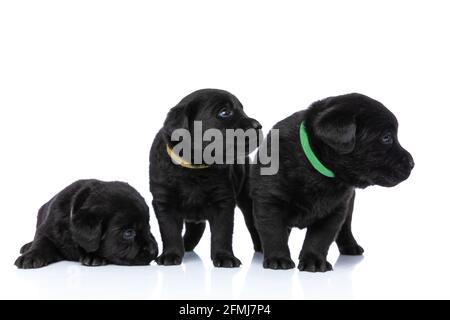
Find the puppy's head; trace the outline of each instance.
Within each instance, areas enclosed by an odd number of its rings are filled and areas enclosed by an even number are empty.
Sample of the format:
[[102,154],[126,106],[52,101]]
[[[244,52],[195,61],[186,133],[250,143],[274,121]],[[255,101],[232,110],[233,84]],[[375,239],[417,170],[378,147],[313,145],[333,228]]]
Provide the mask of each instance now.
[[[233,95],[227,91],[215,89],[203,89],[193,92],[184,98],[174,107],[170,110],[165,121],[163,129],[164,138],[169,145],[177,144],[171,141],[171,136],[175,129],[184,129],[189,131],[192,138],[192,152],[197,148],[193,141],[197,127],[193,124],[201,122],[201,135],[203,136],[207,130],[214,129],[222,134],[223,139],[223,149],[224,153],[229,149],[234,147],[235,151],[238,144],[245,144],[245,149],[244,156],[256,149],[259,143],[258,137],[261,127],[260,123],[256,120],[247,116],[240,101]],[[225,139],[227,129],[241,129],[248,132],[254,131],[256,138],[256,145],[248,142],[248,138],[234,142],[230,139]],[[202,152],[212,141],[215,142],[215,138],[209,138],[211,141],[203,141],[200,146]],[[240,155],[235,152],[236,157]]]
[[158,251],[157,243],[150,231],[149,218],[149,208],[138,192],[126,183],[118,182],[108,182],[97,185],[87,186],[76,193],[71,201],[70,225],[73,239],[87,252],[94,253],[112,263],[123,265],[146,265],[156,258]]
[[330,98],[317,102],[311,106],[307,120],[313,133],[314,142],[318,149],[320,156],[335,172],[336,176],[353,185],[362,188],[372,185],[377,185],[389,187],[394,186],[408,178],[414,165],[413,157],[401,146],[397,135],[398,123],[396,117],[384,106],[379,102],[361,94],[350,94]]

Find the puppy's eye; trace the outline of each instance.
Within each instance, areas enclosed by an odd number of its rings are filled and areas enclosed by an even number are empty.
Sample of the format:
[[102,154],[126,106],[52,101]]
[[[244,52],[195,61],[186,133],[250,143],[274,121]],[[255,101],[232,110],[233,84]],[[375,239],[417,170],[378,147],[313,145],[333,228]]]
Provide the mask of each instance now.
[[136,235],[136,231],[133,229],[128,229],[124,231],[122,235],[125,240],[132,240],[134,239]]
[[381,141],[384,144],[388,145],[393,143],[393,138],[391,133],[386,133],[386,134],[382,136]]
[[225,108],[224,108],[220,110],[218,114],[218,117],[223,118],[228,118],[232,116],[233,116],[233,111],[229,109]]

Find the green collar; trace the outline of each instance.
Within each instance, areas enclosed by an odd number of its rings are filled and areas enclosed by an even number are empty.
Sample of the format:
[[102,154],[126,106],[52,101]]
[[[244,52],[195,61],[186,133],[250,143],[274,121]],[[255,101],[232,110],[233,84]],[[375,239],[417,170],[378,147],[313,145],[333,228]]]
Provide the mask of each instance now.
[[300,139],[300,143],[303,151],[305,155],[313,167],[320,173],[325,176],[330,178],[334,178],[335,176],[334,172],[329,169],[323,165],[314,153],[310,145],[308,135],[305,128],[304,123],[303,121],[300,125],[300,131],[299,129]]

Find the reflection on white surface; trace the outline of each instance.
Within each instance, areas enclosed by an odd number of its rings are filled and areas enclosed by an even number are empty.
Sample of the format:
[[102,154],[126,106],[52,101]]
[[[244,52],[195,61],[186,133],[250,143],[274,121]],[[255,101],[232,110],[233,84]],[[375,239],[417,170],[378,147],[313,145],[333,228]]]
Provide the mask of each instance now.
[[352,281],[352,272],[363,259],[363,256],[346,256],[340,255],[333,267],[334,271],[325,273],[312,273],[302,272],[299,276],[299,283],[304,295],[305,299],[337,298],[346,299],[350,299],[354,298],[354,295]]
[[154,272],[148,272],[149,267],[134,267],[126,268],[114,266],[107,266],[100,268],[95,268],[85,267],[76,263],[70,262],[60,262],[41,269],[31,270],[15,270],[14,274],[15,278],[15,284],[14,288],[20,288],[20,291],[16,292],[17,297],[36,299],[46,298],[55,299],[74,299],[83,298],[87,299],[114,298],[139,299],[145,297],[150,298],[154,297],[159,284],[158,273]]
[[242,298],[267,299],[289,299],[293,297],[292,292],[294,277],[296,269],[290,270],[282,270],[276,271],[263,269],[262,265],[263,263],[263,256],[259,253],[255,253],[251,262],[251,264],[246,274],[245,281],[245,289],[242,293]]
[[17,291],[9,293],[8,298],[21,298],[38,299],[45,298],[56,299],[60,298],[65,299],[181,299],[287,299],[304,298],[311,299],[324,297],[352,298],[352,272],[363,259],[362,257],[350,257],[340,256],[334,266],[335,271],[322,274],[301,273],[296,269],[280,271],[262,269],[262,254],[255,254],[246,267],[231,269],[213,268],[211,261],[204,261],[195,253],[187,253],[181,266],[162,267],[154,264],[144,267],[125,267],[117,266],[87,267],[71,262],[61,262],[36,270],[13,270],[7,280]]

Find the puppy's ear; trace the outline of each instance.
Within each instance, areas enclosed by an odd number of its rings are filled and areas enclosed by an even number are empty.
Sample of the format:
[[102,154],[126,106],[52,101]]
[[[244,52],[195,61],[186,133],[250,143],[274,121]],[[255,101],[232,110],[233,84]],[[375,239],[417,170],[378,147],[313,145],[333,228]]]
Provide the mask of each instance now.
[[189,125],[192,112],[192,103],[181,102],[171,109],[168,114],[164,123],[164,129],[165,133],[169,138],[174,130],[179,129],[183,129],[190,130]]
[[83,207],[84,204],[91,194],[90,188],[86,187],[77,192],[73,198],[71,203],[70,216],[70,227],[73,240],[77,243],[87,252],[94,252],[99,248],[102,232],[102,222],[101,215]]
[[344,154],[352,152],[355,146],[356,125],[354,116],[351,112],[343,110],[337,106],[332,106],[320,113],[314,122],[314,131],[317,137],[336,151],[342,154]]

